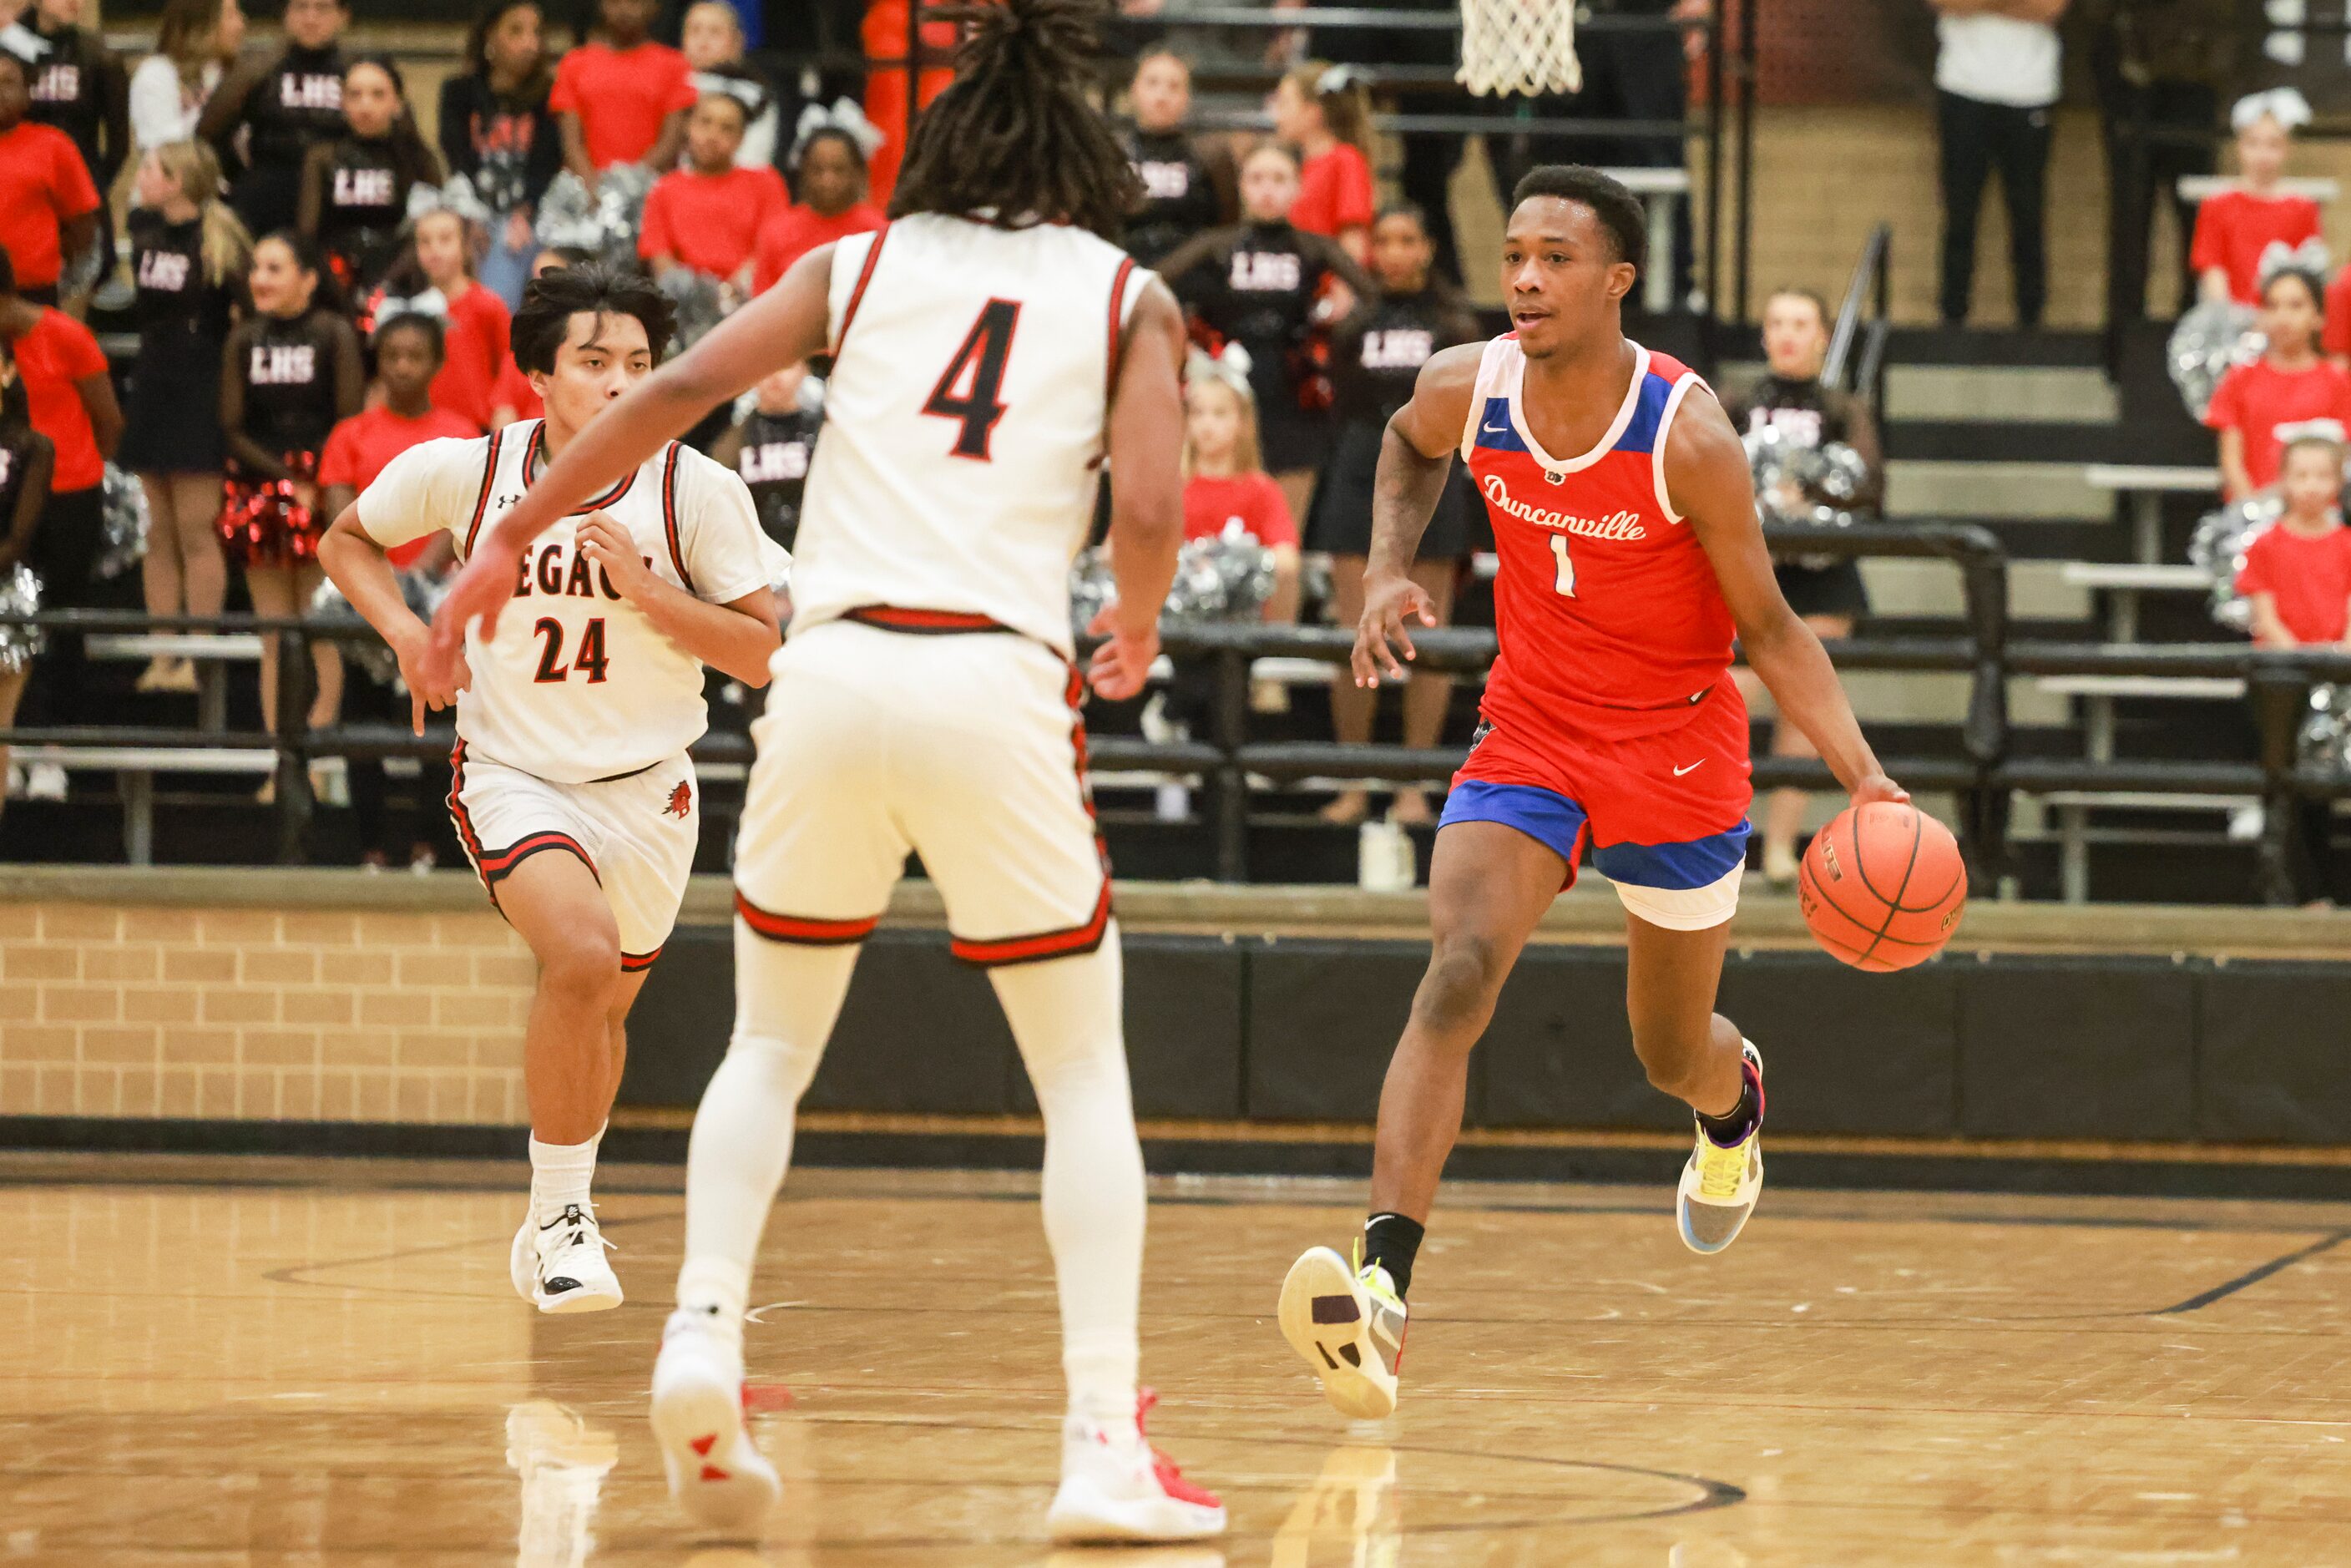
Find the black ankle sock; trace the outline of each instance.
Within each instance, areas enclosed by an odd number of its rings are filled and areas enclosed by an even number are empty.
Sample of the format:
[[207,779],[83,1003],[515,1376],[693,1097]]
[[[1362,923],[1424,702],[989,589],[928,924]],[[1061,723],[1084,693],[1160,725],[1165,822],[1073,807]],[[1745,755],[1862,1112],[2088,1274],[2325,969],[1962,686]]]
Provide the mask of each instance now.
[[1731,1112],[1718,1118],[1698,1112],[1697,1119],[1711,1141],[1720,1146],[1729,1146],[1747,1137],[1753,1130],[1760,1114],[1757,1080],[1742,1061],[1741,1071],[1742,1087],[1740,1101]]
[[1369,1216],[1364,1229],[1364,1262],[1377,1265],[1387,1271],[1400,1299],[1408,1291],[1415,1257],[1425,1234],[1425,1226],[1404,1216],[1383,1212]]

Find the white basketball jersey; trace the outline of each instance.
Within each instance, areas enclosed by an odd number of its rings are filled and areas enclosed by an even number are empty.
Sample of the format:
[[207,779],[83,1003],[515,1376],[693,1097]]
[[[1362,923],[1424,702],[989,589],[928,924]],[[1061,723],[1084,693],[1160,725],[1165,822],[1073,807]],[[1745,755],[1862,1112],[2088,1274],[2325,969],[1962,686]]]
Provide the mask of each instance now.
[[1093,519],[1120,334],[1151,275],[1112,244],[1061,225],[1005,229],[958,218],[925,214],[836,243],[831,274],[831,329],[836,361],[826,388],[825,423],[804,494],[793,575],[794,630],[868,610],[987,618],[1070,654],[1069,570]]
[[[748,491],[733,473],[691,449],[672,443],[621,483],[546,529],[524,550],[515,599],[503,612],[496,639],[485,646],[477,628],[468,632],[466,655],[473,684],[459,697],[455,727],[472,752],[556,783],[579,783],[635,772],[685,750],[707,728],[701,664],[654,629],[574,544],[579,520],[601,510],[627,530],[654,576],[706,601],[726,603],[770,584],[770,555],[781,553],[760,531]],[[360,524],[376,542],[390,547],[446,528],[463,557],[484,528],[522,497],[539,455],[541,421],[515,423],[487,437],[428,441],[395,457],[357,501]]]

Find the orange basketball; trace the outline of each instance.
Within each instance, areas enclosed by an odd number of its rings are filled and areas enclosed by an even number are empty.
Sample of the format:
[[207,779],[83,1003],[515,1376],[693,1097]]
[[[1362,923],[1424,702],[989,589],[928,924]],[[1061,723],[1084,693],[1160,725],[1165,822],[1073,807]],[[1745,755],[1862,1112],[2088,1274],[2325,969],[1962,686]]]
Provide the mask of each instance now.
[[1967,871],[1954,837],[1942,823],[1906,804],[1876,802],[1839,813],[1814,837],[1802,861],[1797,884],[1802,913],[1817,941],[1834,957],[1867,972],[1888,972],[1908,968],[1938,953],[1953,935],[1963,911],[1967,894]]

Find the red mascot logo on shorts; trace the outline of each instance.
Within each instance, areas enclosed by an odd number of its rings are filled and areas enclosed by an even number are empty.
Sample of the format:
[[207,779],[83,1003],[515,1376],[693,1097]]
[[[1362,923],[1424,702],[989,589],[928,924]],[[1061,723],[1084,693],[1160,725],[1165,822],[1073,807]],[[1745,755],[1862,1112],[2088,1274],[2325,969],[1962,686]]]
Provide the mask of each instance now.
[[690,783],[681,782],[674,788],[663,814],[674,816],[682,820],[687,818],[692,809],[692,794]]

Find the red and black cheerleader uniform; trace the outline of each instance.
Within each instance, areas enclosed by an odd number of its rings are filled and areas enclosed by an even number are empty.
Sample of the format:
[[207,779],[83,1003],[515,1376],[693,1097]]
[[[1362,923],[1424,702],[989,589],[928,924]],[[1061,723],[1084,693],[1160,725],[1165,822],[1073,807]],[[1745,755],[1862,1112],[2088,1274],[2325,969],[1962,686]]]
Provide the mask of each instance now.
[[328,522],[298,495],[296,484],[316,486],[320,455],[334,423],[359,412],[364,382],[359,340],[350,323],[331,311],[316,307],[296,319],[262,315],[240,324],[230,339],[220,402],[229,459],[220,532],[228,553],[245,566],[310,563]]

